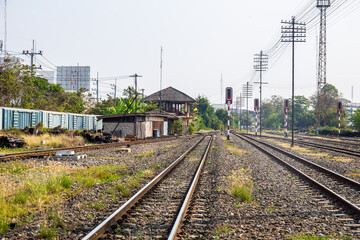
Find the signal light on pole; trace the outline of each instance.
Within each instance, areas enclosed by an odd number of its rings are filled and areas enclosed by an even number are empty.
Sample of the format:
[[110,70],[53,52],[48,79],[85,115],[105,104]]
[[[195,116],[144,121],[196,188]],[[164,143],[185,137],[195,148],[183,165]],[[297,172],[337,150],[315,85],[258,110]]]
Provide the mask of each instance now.
[[257,97],[255,100],[254,98],[254,103],[255,119],[255,136],[257,136],[258,124],[258,119],[257,115],[258,117],[259,105],[259,100]]
[[228,106],[228,125],[227,140],[230,140],[230,105],[232,104],[233,94],[233,89],[231,87],[227,87],[226,90],[225,97],[226,95],[226,103]]
[[284,107],[285,109],[289,109],[289,99],[285,99],[284,102]]
[[255,110],[259,110],[259,99],[257,98],[255,99],[254,100],[254,108]]
[[342,111],[342,102],[338,102],[338,106],[337,104],[338,108],[338,111]]
[[225,101],[227,105],[232,104],[233,96],[233,89],[231,87],[227,87],[226,89],[226,93],[225,94],[226,98]]
[[284,102],[284,137],[287,137],[288,119],[289,102],[289,99],[285,99]]
[[342,107],[342,103],[340,100],[340,103],[339,101],[337,105],[338,109],[338,131],[340,137],[341,122],[341,114],[343,106]]

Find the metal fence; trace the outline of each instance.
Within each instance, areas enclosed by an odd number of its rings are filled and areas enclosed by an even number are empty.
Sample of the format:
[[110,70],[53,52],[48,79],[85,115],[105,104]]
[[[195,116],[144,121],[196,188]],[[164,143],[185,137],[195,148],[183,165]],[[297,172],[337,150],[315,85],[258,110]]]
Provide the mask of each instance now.
[[92,130],[97,130],[102,129],[102,120],[98,119],[96,115],[79,114],[58,112],[35,110],[12,108],[0,107],[0,129],[8,129],[13,128],[22,129],[27,126],[32,127],[36,126],[40,122],[42,122],[44,128],[53,128],[59,126],[66,128],[70,130],[81,130],[85,129]]

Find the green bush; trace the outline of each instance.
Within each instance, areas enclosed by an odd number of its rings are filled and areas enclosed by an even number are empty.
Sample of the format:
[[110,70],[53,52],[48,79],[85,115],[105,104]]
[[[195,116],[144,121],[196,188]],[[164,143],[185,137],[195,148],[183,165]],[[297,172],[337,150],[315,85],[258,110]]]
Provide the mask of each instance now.
[[243,202],[251,202],[252,200],[252,198],[251,189],[245,186],[234,185],[230,190],[232,195],[240,201]]

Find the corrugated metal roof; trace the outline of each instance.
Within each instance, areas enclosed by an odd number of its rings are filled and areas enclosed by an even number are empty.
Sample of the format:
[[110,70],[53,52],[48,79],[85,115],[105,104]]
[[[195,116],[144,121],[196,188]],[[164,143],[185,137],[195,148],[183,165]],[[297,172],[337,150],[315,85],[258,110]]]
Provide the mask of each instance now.
[[161,117],[173,119],[179,119],[175,116],[170,114],[168,114],[164,112],[160,113],[159,111],[151,111],[153,112],[144,113],[140,113],[124,114],[108,115],[98,116],[99,119],[117,118],[130,117],[135,117],[135,116],[139,117],[146,116]]
[[[186,94],[172,87],[168,87],[168,88],[161,90],[161,98],[163,102],[167,101],[177,103],[197,103],[195,99],[192,98]],[[159,102],[160,100],[160,91],[158,91],[144,98],[143,101],[147,102],[151,102],[151,101],[155,102]]]

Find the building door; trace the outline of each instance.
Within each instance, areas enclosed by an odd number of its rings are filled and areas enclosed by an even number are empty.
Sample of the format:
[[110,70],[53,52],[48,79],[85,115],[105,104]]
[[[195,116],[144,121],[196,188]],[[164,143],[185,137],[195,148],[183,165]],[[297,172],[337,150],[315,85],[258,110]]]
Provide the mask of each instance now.
[[168,123],[167,119],[165,120],[164,121],[164,128],[163,132],[164,134],[163,135],[167,136],[168,134]]

